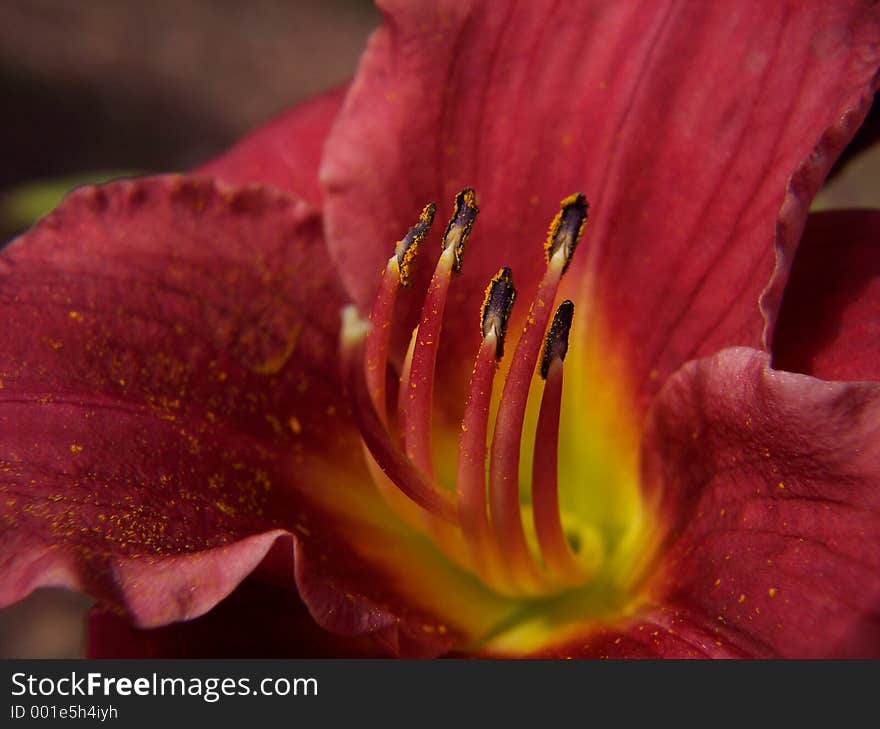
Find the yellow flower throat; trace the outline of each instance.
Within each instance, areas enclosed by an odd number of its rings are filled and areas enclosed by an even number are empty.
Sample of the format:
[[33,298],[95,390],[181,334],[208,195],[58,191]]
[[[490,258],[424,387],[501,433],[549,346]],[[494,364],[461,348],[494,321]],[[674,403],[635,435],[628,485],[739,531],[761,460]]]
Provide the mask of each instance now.
[[461,268],[465,246],[478,212],[475,193],[467,188],[456,196],[454,212],[443,237],[443,246],[402,369],[396,399],[387,392],[389,339],[398,290],[411,285],[413,261],[434,220],[435,205],[426,206],[415,226],[402,238],[385,267],[369,321],[361,319],[353,307],[345,310],[341,346],[347,386],[363,441],[366,461],[379,492],[399,518],[428,537],[451,560],[495,593],[558,612],[590,604],[595,615],[620,608],[644,569],[651,529],[638,484],[638,424],[633,422],[622,360],[617,362],[597,314],[576,323],[573,302],[567,300],[554,307],[562,281],[586,225],[588,205],[581,193],[565,198],[549,229],[545,248],[547,266],[511,356],[505,363],[505,341],[516,294],[511,270],[503,267],[489,282],[479,321],[481,334],[456,445],[457,457],[437,458],[447,444],[432,442],[432,414],[436,361],[444,312],[453,276]]

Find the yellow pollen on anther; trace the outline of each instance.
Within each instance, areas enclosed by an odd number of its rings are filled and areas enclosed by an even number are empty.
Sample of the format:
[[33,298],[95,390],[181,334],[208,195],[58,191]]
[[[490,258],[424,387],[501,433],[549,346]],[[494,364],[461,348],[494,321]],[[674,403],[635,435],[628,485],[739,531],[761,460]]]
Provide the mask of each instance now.
[[452,250],[454,257],[453,269],[456,273],[461,270],[465,246],[470,235],[475,220],[479,210],[474,190],[470,188],[465,188],[456,195],[455,202],[455,209],[444,234],[443,243],[443,251]]
[[567,268],[587,222],[589,206],[583,193],[575,193],[563,199],[560,204],[560,209],[550,224],[545,244],[545,253],[548,262],[552,261],[555,254],[562,248],[564,259],[563,271]]
[[405,289],[412,285],[414,263],[421,244],[428,234],[433,224],[436,208],[435,203],[428,203],[423,209],[417,222],[397,244],[395,253],[400,284]]
[[505,267],[499,270],[491,280],[485,291],[484,299],[481,309],[481,333],[484,338],[491,333],[497,338],[497,355],[499,359],[503,356],[504,344],[509,318],[516,299],[516,291],[513,285],[511,270]]

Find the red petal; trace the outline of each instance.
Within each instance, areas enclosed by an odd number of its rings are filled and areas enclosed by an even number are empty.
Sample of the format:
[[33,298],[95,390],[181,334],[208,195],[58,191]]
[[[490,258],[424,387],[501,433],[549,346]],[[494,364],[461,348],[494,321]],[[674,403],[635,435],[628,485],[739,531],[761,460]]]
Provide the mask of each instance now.
[[880,390],[878,383],[832,383],[770,369],[767,354],[739,347],[687,365],[664,386],[651,412],[645,444],[644,482],[653,489],[666,530],[655,565],[629,615],[616,621],[587,623],[567,629],[570,635],[537,655],[561,657],[880,657]]
[[316,207],[321,207],[321,193],[318,183],[318,172],[324,141],[345,97],[347,85],[308,100],[285,112],[249,134],[227,152],[196,170],[196,174],[205,174],[228,183],[244,184],[254,182],[266,184],[295,194]]
[[134,628],[125,617],[100,608],[91,611],[88,624],[88,656],[92,658],[270,658],[281,657],[312,658],[381,657],[378,647],[368,638],[339,637],[319,628],[295,593],[249,579],[209,613],[194,620],[149,630]]
[[803,240],[798,249],[786,289],[773,341],[774,367],[812,375],[826,379],[849,380],[880,380],[880,244],[880,211],[830,211],[810,216]]
[[658,572],[649,588],[650,596],[665,608],[663,614],[670,628],[698,625],[722,642],[724,649],[755,655],[802,656],[880,656],[880,385],[873,383],[832,383],[769,369],[767,355],[737,348],[685,366],[663,389],[653,410],[645,442],[645,483],[656,489],[669,531]]
[[[344,408],[333,376],[340,297],[327,273],[318,220],[303,203],[266,190],[216,187],[208,182],[169,177],[81,189],[40,225],[7,248],[0,262],[0,326],[5,336],[0,358],[0,511],[2,518],[3,603],[19,598],[40,584],[61,583],[84,587],[103,598],[125,603],[143,624],[153,624],[205,612],[258,564],[276,537],[223,547],[243,537],[294,523],[277,505],[292,500],[290,470],[309,453],[353,448],[355,431],[336,427],[326,408]],[[163,578],[135,584],[155,563]],[[224,570],[216,571],[217,559],[227,559]]]
[[304,203],[264,187],[232,188],[197,179],[163,177],[82,189],[0,256],[0,389],[0,604],[15,601],[39,585],[60,584],[80,588],[127,612],[138,626],[151,627],[202,615],[256,569],[296,587],[320,625],[344,635],[374,633],[386,650],[416,655],[436,654],[485,631],[507,606],[457,571],[425,540],[402,527],[378,499],[363,462],[360,443],[339,390],[336,357],[341,299],[320,238],[320,220]]
[[[330,244],[351,295],[365,307],[393,245],[428,199],[447,205],[465,183],[478,189],[481,211],[456,289],[463,301],[461,311],[448,317],[450,360],[468,363],[476,350],[478,331],[474,321],[485,283],[501,264],[509,265],[526,301],[543,266],[541,242],[560,198],[580,189],[594,202],[592,221],[564,293],[572,297],[586,270],[595,272],[594,288],[581,310],[606,319],[603,325],[627,346],[636,382],[648,395],[686,360],[734,343],[760,345],[764,322],[755,303],[774,268],[772,244],[777,223],[782,260],[775,281],[783,281],[813,192],[868,110],[878,61],[878,10],[861,3],[818,0],[790,5],[760,3],[562,3],[549,10],[544,4],[442,2],[429,6],[387,1],[388,23],[373,37],[339,119],[328,139],[323,167]],[[763,304],[772,318],[780,287],[774,284]],[[797,173],[786,197],[784,185],[793,171]]]

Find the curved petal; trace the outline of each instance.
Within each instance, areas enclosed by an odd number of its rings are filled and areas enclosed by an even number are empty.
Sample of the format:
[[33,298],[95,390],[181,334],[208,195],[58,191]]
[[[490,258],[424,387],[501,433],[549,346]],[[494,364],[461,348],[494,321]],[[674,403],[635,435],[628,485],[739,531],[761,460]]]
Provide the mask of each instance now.
[[836,380],[880,380],[880,242],[880,211],[829,211],[809,216],[803,240],[798,249],[784,296],[773,341],[773,364],[775,368]]
[[126,617],[101,608],[94,608],[89,615],[87,654],[90,658],[324,658],[382,657],[378,647],[371,639],[334,635],[318,627],[304,605],[294,592],[253,580],[247,580],[228,597],[207,614],[194,620],[147,630],[134,627]]
[[[664,387],[651,410],[644,445],[644,478],[667,530],[659,536],[655,562],[631,606],[606,621],[572,621],[557,634],[557,642],[534,654],[545,657],[666,658],[797,657],[880,657],[880,383],[833,383],[771,369],[766,353],[738,347],[684,366]],[[494,655],[505,655],[504,646],[493,645]]]
[[[349,293],[363,307],[369,302],[392,246],[428,199],[446,205],[465,183],[478,189],[481,211],[456,289],[460,310],[449,314],[449,359],[466,371],[478,343],[474,321],[486,282],[501,264],[510,266],[527,302],[544,267],[541,242],[561,197],[582,189],[593,202],[593,217],[564,292],[590,313],[582,327],[610,331],[623,348],[642,403],[685,361],[731,344],[760,345],[764,323],[755,301],[773,271],[774,226],[779,225],[780,262],[774,281],[781,287],[813,191],[867,112],[879,59],[877,10],[862,3],[819,0],[795,4],[635,2],[631,3],[571,2],[553,4],[450,2],[428,4],[385,1],[386,25],[373,36],[340,117],[329,137],[321,173],[325,189],[328,239]],[[765,297],[765,309],[773,316],[778,286]],[[786,197],[785,184],[794,170],[798,173]],[[422,266],[422,284],[433,263]]]
[[362,459],[360,442],[340,391],[336,359],[341,298],[323,247],[319,218],[306,203],[264,187],[228,187],[204,179],[169,176],[81,189],[34,229],[7,248],[0,259],[0,328],[5,333],[0,368],[0,603],[15,601],[40,585],[58,584],[79,588],[128,613],[139,627],[153,627],[205,614],[253,571],[295,585],[316,621],[339,634],[375,633],[385,649],[413,655],[436,654],[483,632],[509,608],[447,562],[428,540],[403,527],[378,498]]
[[[85,587],[101,597],[128,605],[142,623],[153,624],[204,612],[259,563],[269,546],[235,541],[283,525],[272,505],[287,498],[289,462],[323,448],[346,448],[357,442],[353,430],[336,427],[324,409],[343,407],[335,381],[320,366],[335,359],[338,308],[342,300],[325,270],[319,220],[306,204],[268,190],[219,187],[206,180],[165,177],[81,189],[34,229],[8,247],[0,260],[0,322],[5,336],[0,358],[0,489],[2,496],[3,603],[18,598],[37,585],[58,582]],[[126,570],[171,558],[188,558],[188,567],[164,570],[178,589],[222,558],[238,567],[210,575],[190,600],[160,594],[152,604]],[[213,555],[203,565],[199,554]]]
[[880,383],[833,383],[770,369],[767,355],[737,348],[687,365],[668,382],[653,408],[645,441],[645,482],[654,488],[670,531],[649,594],[663,607],[669,627],[701,621],[727,648],[753,655],[800,656],[880,656]]
[[347,84],[310,99],[284,112],[246,136],[228,151],[198,168],[194,173],[211,176],[224,182],[237,184],[258,183],[266,184],[294,194],[320,209],[322,198],[317,175],[325,139],[340,109],[347,90]]

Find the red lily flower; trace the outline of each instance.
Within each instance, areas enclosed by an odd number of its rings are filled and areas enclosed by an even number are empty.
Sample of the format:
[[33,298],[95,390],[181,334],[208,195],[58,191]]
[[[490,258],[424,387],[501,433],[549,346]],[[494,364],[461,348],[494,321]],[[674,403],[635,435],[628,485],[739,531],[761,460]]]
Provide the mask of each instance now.
[[[809,201],[869,108],[880,63],[880,12],[862,2],[710,3],[420,4],[386,1],[387,24],[373,36],[353,84],[287,113],[193,176],[161,177],[80,189],[0,257],[0,524],[0,602],[10,603],[40,585],[63,584],[92,593],[104,606],[91,620],[92,654],[315,654],[631,656],[880,656],[880,497],[877,213],[827,213],[808,220]],[[445,235],[426,236],[413,271],[412,254],[434,216],[448,213],[457,204]],[[589,193],[592,218],[577,250],[587,207],[575,190]]]

